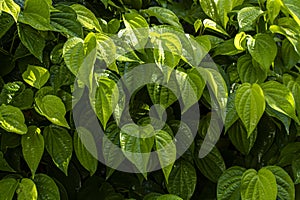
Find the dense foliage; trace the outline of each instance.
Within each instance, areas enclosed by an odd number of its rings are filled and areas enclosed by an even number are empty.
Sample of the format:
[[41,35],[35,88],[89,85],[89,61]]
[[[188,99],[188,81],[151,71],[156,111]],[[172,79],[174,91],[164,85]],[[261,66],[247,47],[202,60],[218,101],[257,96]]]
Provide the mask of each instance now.
[[[21,199],[75,200],[120,199],[170,200],[174,199],[263,200],[292,200],[300,198],[300,6],[298,0],[113,0],[0,0],[0,191],[0,200]],[[128,88],[134,87],[138,78],[148,79],[153,70],[146,71],[141,77],[133,76],[129,71],[147,63],[156,63],[160,76],[137,90],[129,97],[124,94],[117,103],[112,100],[117,82],[124,76],[129,80]],[[115,159],[132,163],[137,173],[128,173],[113,169],[98,161],[99,156],[108,163]],[[129,153],[145,153],[162,149],[156,154],[163,169],[148,172],[149,156],[133,156]],[[159,130],[151,126],[149,115],[157,103],[158,122],[162,117],[161,107],[165,110],[166,123]],[[197,124],[197,133],[188,149],[176,160],[178,143],[184,144],[186,138],[194,137],[188,122]],[[106,137],[97,138],[87,126],[94,122],[90,110],[96,114]],[[205,157],[197,155],[205,138],[218,142]],[[225,115],[217,115],[218,120],[224,121],[224,126],[211,126],[214,110],[226,111]],[[78,108],[79,101],[75,96],[82,97],[86,92],[89,97],[87,107]],[[174,85],[174,90],[157,83],[158,79]],[[107,139],[121,148],[121,153],[108,146]],[[128,124],[121,124],[117,114],[133,121]],[[128,132],[135,132],[149,136],[145,138],[134,137]],[[185,135],[179,140],[174,140],[179,128]],[[122,99],[129,99],[129,109],[122,104]],[[196,108],[201,112],[198,119],[192,113]],[[80,113],[79,120],[73,114],[76,110]],[[189,121],[181,122],[188,112]],[[82,137],[88,141],[88,147],[83,143]],[[78,78],[81,69],[83,80]],[[162,150],[169,144],[169,151]],[[104,66],[99,70],[94,66]]]

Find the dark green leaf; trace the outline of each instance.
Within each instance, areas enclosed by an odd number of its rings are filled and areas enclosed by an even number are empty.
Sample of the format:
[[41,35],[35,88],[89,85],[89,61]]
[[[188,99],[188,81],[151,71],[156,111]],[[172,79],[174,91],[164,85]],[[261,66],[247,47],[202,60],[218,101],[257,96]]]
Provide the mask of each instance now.
[[59,190],[56,184],[53,179],[48,176],[44,174],[37,174],[34,179],[34,181],[36,185],[38,193],[38,200],[60,200],[60,195]]

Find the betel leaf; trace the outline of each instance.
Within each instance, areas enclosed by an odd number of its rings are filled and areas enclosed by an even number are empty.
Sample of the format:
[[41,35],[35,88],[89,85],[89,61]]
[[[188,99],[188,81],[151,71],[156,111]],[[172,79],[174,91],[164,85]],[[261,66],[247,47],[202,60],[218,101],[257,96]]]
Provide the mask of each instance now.
[[[114,64],[114,63],[116,59],[117,48],[114,42],[111,38],[106,35],[102,34],[98,33],[100,34],[95,34],[95,35],[97,42],[97,58],[105,61],[105,62],[109,69],[110,65]],[[117,73],[117,70],[113,70],[116,71]]]
[[292,44],[288,39],[284,39],[282,42],[282,46],[281,50],[282,56],[282,60],[284,65],[287,69],[291,69],[293,67],[300,61],[300,57],[295,50],[294,46]]
[[292,164],[292,161],[298,158],[300,154],[300,142],[292,142],[294,143],[289,143],[281,149],[280,155],[278,159],[278,165],[282,167],[284,167]]
[[148,84],[147,87],[148,92],[153,103],[154,104],[159,104],[165,108],[166,108],[173,104],[177,99],[176,95],[168,88],[160,85],[154,84]]
[[12,16],[6,13],[2,13],[1,15],[0,22],[0,38],[5,35],[7,31],[11,28],[14,23],[14,20]]
[[74,4],[70,7],[76,12],[78,21],[85,27],[88,29],[92,30],[96,30],[98,32],[102,32],[102,30],[98,20],[92,11],[91,11],[84,6],[79,4]]
[[60,4],[56,6],[54,11],[52,11],[50,17],[51,21],[50,22],[51,24],[54,28],[54,30],[60,32],[65,33],[71,36],[83,38],[83,34],[82,25],[77,21],[77,17],[76,13],[71,7]]
[[45,45],[45,40],[41,34],[36,30],[29,26],[21,23],[18,23],[18,32],[20,39],[22,43],[30,52],[32,54],[41,61],[42,61],[43,57],[43,52]]
[[243,173],[241,184],[240,190],[241,188],[241,196],[243,200],[275,200],[277,196],[277,190],[276,179],[272,172],[265,168],[261,168],[258,172],[254,169],[250,169]]
[[38,195],[37,190],[35,183],[31,180],[27,178],[23,178],[19,184],[17,189],[16,192],[18,196],[18,200],[36,200],[38,199]]
[[242,154],[247,155],[248,155],[256,140],[257,135],[257,131],[255,131],[248,137],[247,131],[245,129],[243,125],[240,121],[238,121],[230,127],[228,130],[229,137],[232,143]]
[[233,200],[237,200],[241,198],[240,187],[243,174],[246,170],[247,169],[237,166],[233,166],[225,171],[221,176],[218,181],[217,190],[217,196],[218,200],[226,200],[230,199]]
[[153,6],[155,7],[151,7],[145,10],[142,11],[146,13],[151,17],[155,17],[160,21],[163,23],[166,23],[179,28],[182,29],[182,26],[180,22],[179,21],[178,17],[169,9],[163,8],[164,7],[159,7]]
[[249,52],[255,61],[259,63],[263,69],[267,71],[269,69],[277,54],[277,46],[274,40],[270,34],[265,34],[259,33],[254,36],[254,38],[250,37],[248,38],[247,43],[247,47]]
[[[11,168],[11,167],[7,162],[4,157],[3,153],[0,151],[0,170],[2,171],[11,172],[15,172],[15,170]],[[3,142],[3,138],[2,136],[2,140]]]
[[50,25],[50,6],[51,6],[47,0],[26,0],[25,3],[23,12],[20,13],[19,18],[18,20],[23,23],[29,25],[35,29],[45,31],[53,29]]
[[172,169],[174,163],[176,159],[176,147],[172,137],[168,132],[161,130],[155,132],[155,142],[156,152],[158,156],[160,164],[160,165],[162,168],[165,178],[165,179],[168,184],[168,179]]
[[11,132],[19,134],[26,134],[27,130],[27,127],[25,123],[25,119],[23,114],[19,108],[9,105],[2,104],[0,107],[0,127],[9,132]]
[[19,21],[18,20],[18,16],[20,12],[20,6],[17,4],[12,0],[1,0],[0,3],[0,11],[3,11],[9,14],[14,18],[15,22]]
[[46,68],[38,66],[28,65],[28,67],[27,69],[22,75],[23,80],[30,85],[38,89],[40,89],[48,80],[50,76],[50,74],[49,72]]
[[254,30],[254,26],[256,23],[259,17],[259,16],[263,14],[263,11],[258,7],[245,7],[238,11],[237,19],[239,24],[240,31],[249,31]]
[[248,135],[248,137],[252,134],[264,112],[265,108],[265,100],[263,92],[261,88],[258,84],[255,83],[251,85],[250,83],[245,83],[240,86],[236,92],[235,103],[236,109],[238,114],[246,128]]
[[106,126],[106,125],[111,115],[112,115],[118,99],[118,91],[116,83],[111,79],[105,76],[101,76],[96,80],[97,82],[97,87],[95,97],[95,101],[92,102],[93,105],[95,109],[97,116],[105,130]]
[[196,69],[192,69],[187,73],[176,71],[176,78],[180,88],[180,92],[184,106],[183,110],[182,108],[182,113],[183,113],[188,110],[191,106],[198,102],[198,101],[202,95],[205,86],[205,82],[200,74]]
[[1,197],[0,195],[0,200],[9,200],[13,199],[14,194],[19,184],[17,180],[13,178],[7,178],[0,180],[0,191]]
[[41,200],[60,200],[60,193],[58,188],[56,184],[53,179],[48,176],[44,174],[37,174],[34,179],[34,181],[36,185],[38,193],[38,199]]
[[299,184],[300,182],[300,159],[298,158],[297,158],[293,160],[292,163],[292,168],[294,179],[295,184]]
[[[222,157],[222,156],[217,148],[211,144],[206,144],[205,146],[206,148],[210,148],[212,149],[206,156],[202,158],[198,158],[198,151],[195,151],[195,163],[198,168],[202,174],[206,177],[211,181],[215,183],[216,183],[222,174],[226,169],[225,163],[223,158]],[[198,141],[200,142],[196,145],[199,147],[201,146],[203,142],[202,141]],[[208,151],[206,150],[204,149],[204,151]]]
[[282,1],[280,0],[267,0],[267,5],[266,3],[268,14],[268,16],[271,23],[273,23],[275,19],[278,15],[280,11],[282,5]]
[[283,169],[281,167],[275,166],[267,166],[265,168],[272,172],[275,176],[276,180],[278,193],[277,196],[282,200],[294,200],[295,198],[295,189],[294,184],[291,178],[287,172]]
[[218,33],[221,33],[222,35],[229,36],[227,32],[219,25],[215,22],[209,19],[205,19],[203,22],[203,24],[205,28],[205,29],[209,29],[214,31]]
[[214,50],[213,58],[214,57],[220,55],[236,55],[243,52],[245,50],[240,50],[236,48],[235,43],[235,39],[228,39],[230,40],[226,40],[218,45],[217,46]]
[[120,145],[123,152],[127,159],[131,161],[136,167],[139,172],[140,172],[146,177],[148,163],[149,161],[151,151],[154,144],[154,130],[152,126],[151,125],[145,126],[137,126],[136,124],[130,123],[132,124],[128,124],[124,125],[121,129],[120,136]]
[[67,175],[68,173],[68,166],[72,156],[73,147],[72,142],[72,138],[66,129],[57,126],[51,125],[44,129],[44,132],[45,146],[47,150],[56,166],[61,170]]
[[288,74],[284,74],[283,77],[283,82],[286,87],[292,92],[295,101],[296,107],[296,109],[299,116],[300,114],[300,78],[295,79],[291,76]]
[[126,36],[128,37],[127,40],[129,40],[133,46],[136,50],[142,50],[145,46],[147,42],[149,33],[149,26],[146,20],[140,15],[136,13],[128,13],[124,15],[123,16],[123,20],[126,28],[125,31]]
[[242,83],[260,83],[264,82],[267,77],[267,70],[264,70],[266,69],[260,67],[258,63],[248,54],[242,55],[244,56],[239,57],[237,64],[237,69],[239,74],[240,80],[241,78]]
[[56,90],[60,88],[62,86],[70,85],[72,84],[74,80],[74,76],[72,74],[65,65],[60,65],[62,66],[56,65],[52,66],[51,65],[50,72],[50,76],[49,81],[52,86],[53,86],[54,90]]
[[298,2],[296,1],[298,0],[282,0],[283,3],[286,8],[287,8],[294,19],[298,24],[299,26],[300,24],[300,7]]
[[239,117],[236,110],[235,105],[235,97],[236,93],[231,93],[228,98],[228,100],[226,108],[226,112],[225,127],[225,132],[227,132],[230,127],[239,119]]
[[197,177],[195,168],[194,167],[190,162],[183,160],[178,160],[174,165],[169,177],[169,181],[167,185],[167,188],[170,193],[173,194],[177,195],[184,199],[190,199],[194,193],[197,181]]
[[83,62],[85,54],[84,55],[84,50],[83,45],[84,41],[80,38],[74,37],[70,37],[65,43],[63,49],[63,55],[66,65],[71,72],[76,76]]
[[218,13],[217,6],[214,0],[199,0],[200,2],[200,4],[202,8],[206,15],[216,22],[220,22],[219,18],[220,18]]
[[295,111],[295,102],[292,93],[282,84],[278,82],[274,81],[269,81],[262,84],[261,85],[262,90],[263,90],[266,101],[271,108],[288,116],[295,120],[297,122],[299,122]]
[[5,84],[2,89],[0,96],[0,105],[5,104],[11,104],[16,96],[17,96],[24,91],[25,87],[26,86],[22,83],[24,82],[16,81],[14,82],[10,82]]
[[76,132],[74,133],[73,140],[74,147],[75,153],[82,166],[89,171],[91,176],[96,172],[98,164],[97,148],[93,135],[86,129],[82,127],[78,127]]
[[25,160],[31,171],[33,178],[34,176],[37,168],[41,160],[44,150],[44,139],[42,134],[41,136],[41,131],[38,127],[34,126],[30,126],[29,125],[27,134],[23,135],[21,139],[22,149],[23,155]]
[[156,198],[158,199],[155,200],[183,200],[183,199],[175,195],[171,194],[164,194],[166,195],[162,195]]
[[35,98],[35,103],[34,107],[37,112],[44,116],[50,121],[55,124],[61,126],[68,128],[69,128],[68,122],[66,121],[65,117],[66,111],[65,106],[61,99],[58,97],[54,95],[47,95],[43,97],[39,97]]

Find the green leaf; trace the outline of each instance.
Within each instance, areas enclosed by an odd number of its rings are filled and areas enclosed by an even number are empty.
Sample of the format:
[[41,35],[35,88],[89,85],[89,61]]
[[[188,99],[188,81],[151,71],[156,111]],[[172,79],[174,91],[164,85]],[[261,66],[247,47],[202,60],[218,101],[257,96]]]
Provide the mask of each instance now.
[[83,45],[84,41],[80,38],[74,37],[70,37],[65,43],[63,49],[63,54],[64,60],[69,70],[76,76],[83,62],[85,56],[84,51]]
[[267,166],[265,168],[272,172],[275,176],[277,184],[277,188],[278,192],[277,196],[282,200],[294,200],[295,198],[295,189],[294,184],[291,178],[287,172],[283,169],[277,166]]
[[219,22],[219,17],[220,19],[218,12],[217,6],[215,1],[213,0],[199,0],[200,2],[200,4],[203,10],[207,16],[208,16],[216,22]]
[[293,143],[289,143],[281,149],[280,155],[278,159],[278,165],[282,167],[284,167],[288,165],[291,165],[293,160],[297,159],[299,157],[300,153],[300,142],[295,142]]
[[177,99],[176,95],[169,89],[166,87],[160,85],[154,84],[148,84],[147,87],[148,92],[153,103],[154,104],[159,104],[165,108],[166,108],[173,104]]
[[[0,151],[0,170],[3,171],[10,172],[14,172],[16,171],[12,168],[11,167],[7,162],[4,157],[3,153]],[[3,140],[3,135],[2,137],[2,142]]]
[[68,122],[66,120],[64,116],[65,116],[66,112],[65,106],[61,99],[58,97],[54,95],[47,95],[41,98],[35,98],[35,105],[34,107],[37,112],[44,116],[50,121],[55,124],[61,126],[68,128],[69,128]]
[[228,39],[230,40],[225,40],[225,41],[217,45],[217,46],[214,50],[213,58],[214,57],[220,55],[235,55],[243,52],[245,50],[239,50],[236,48],[234,42],[236,41],[233,39]]
[[283,82],[286,87],[292,92],[295,101],[296,107],[296,109],[299,116],[300,114],[300,78],[295,79],[291,76],[287,74],[284,74],[283,77]]
[[37,189],[35,183],[31,180],[27,178],[23,178],[19,184],[17,189],[16,192],[18,196],[18,200],[37,200],[38,196]]
[[27,25],[20,23],[18,25],[18,33],[21,41],[24,46],[37,58],[41,61],[42,61],[43,57],[43,52],[45,45],[45,40],[38,31]]
[[248,155],[256,140],[257,132],[258,131],[255,131],[248,137],[247,131],[245,129],[243,125],[240,121],[237,121],[236,123],[232,125],[232,126],[228,131],[229,137],[234,146],[243,154],[246,155]]
[[182,108],[182,113],[183,113],[188,110],[191,106],[198,102],[198,101],[202,95],[205,85],[205,83],[202,77],[196,69],[192,69],[194,70],[191,70],[187,73],[181,72],[177,70],[176,71],[176,78],[180,88],[180,92],[184,106],[183,110]]
[[89,171],[91,176],[96,172],[98,164],[97,148],[96,145],[93,135],[86,129],[82,127],[78,127],[73,137],[73,140],[75,153],[82,166]]
[[197,181],[197,178],[196,171],[193,166],[188,161],[180,160],[175,163],[169,177],[169,181],[167,185],[167,188],[170,193],[173,194],[177,195],[184,199],[190,199],[194,193]]
[[34,179],[34,181],[36,185],[38,193],[38,199],[41,200],[60,200],[60,195],[59,190],[56,184],[53,179],[48,176],[44,174],[37,174]]
[[156,200],[183,200],[183,199],[175,195],[170,194],[167,194],[159,196]]
[[258,18],[263,14],[263,11],[258,7],[245,7],[238,11],[237,19],[239,24],[240,31],[249,31],[254,30],[254,27],[257,22]]
[[97,58],[105,61],[107,66],[108,66],[112,65],[115,61],[116,59],[115,57],[117,52],[117,48],[113,40],[114,39],[112,39],[106,35],[102,34],[95,34],[95,35],[97,42]]
[[[18,20],[18,16],[20,12],[20,6],[17,4],[12,0],[1,0],[0,3],[0,11],[1,11],[5,12],[9,14],[14,18],[15,22],[19,21]],[[1,16],[2,18],[2,15]]]
[[233,166],[225,171],[219,179],[218,181],[217,190],[217,199],[220,200],[229,200],[227,199],[234,200],[238,200],[241,198],[240,187],[243,174],[246,170],[247,169],[237,166]]
[[161,130],[155,132],[155,144],[156,150],[158,157],[161,166],[165,177],[166,183],[168,183],[168,179],[172,169],[174,163],[176,159],[176,147],[172,137],[168,132]]
[[149,34],[149,26],[146,20],[140,15],[136,13],[125,13],[127,14],[123,15],[123,20],[126,28],[125,31],[125,36],[127,36],[129,41],[136,50],[143,50],[147,42]]
[[282,1],[284,5],[289,11],[289,12],[297,23],[298,23],[299,26],[300,24],[300,8],[299,4],[297,0],[282,0]]
[[[292,169],[295,182],[295,184],[299,184],[300,182],[300,159],[298,158],[297,158],[293,160],[292,163]],[[295,189],[293,187],[293,186],[291,188]],[[292,193],[293,195],[295,194],[293,193]],[[290,195],[291,197],[292,197],[292,195]],[[292,192],[291,190],[290,192]],[[291,199],[293,198],[291,198],[289,198]]]
[[[195,163],[198,168],[202,174],[206,177],[211,181],[215,183],[216,183],[222,174],[226,169],[225,163],[222,157],[222,156],[217,148],[211,144],[206,144],[205,147],[208,148],[213,149],[203,158],[198,158],[198,151],[195,151]],[[196,145],[199,147],[202,145],[202,141],[200,141],[200,143]],[[204,151],[206,151],[205,148]]]
[[248,51],[256,62],[258,62],[263,68],[264,69],[268,71],[277,54],[277,46],[271,35],[267,34],[262,34],[258,33],[260,34],[256,34],[254,38],[249,38],[247,42]]
[[178,17],[170,10],[166,8],[160,7],[158,7],[154,6],[142,11],[143,12],[147,13],[150,17],[156,17],[160,22],[172,25],[173,26],[177,27],[181,29],[182,29],[182,26],[180,22],[179,21]]
[[299,122],[295,112],[295,102],[292,93],[282,84],[275,81],[269,81],[262,84],[261,85],[262,90],[263,90],[266,101],[271,108],[288,116],[295,120],[297,122]]
[[74,78],[74,77],[72,74],[65,65],[57,66],[59,65],[53,65],[55,66],[51,66],[50,71],[50,76],[49,81],[52,86],[53,86],[54,90],[56,90],[60,88],[61,86],[65,86],[73,84]]
[[26,134],[27,130],[27,127],[25,123],[25,119],[23,114],[19,108],[9,105],[2,104],[0,107],[0,127],[9,132],[17,133],[18,134],[23,135],[21,134]]
[[13,199],[14,194],[18,186],[18,181],[12,178],[7,178],[0,180],[0,191],[1,197],[0,195],[0,200],[9,200]]
[[53,29],[50,25],[50,6],[51,6],[47,0],[26,0],[25,3],[23,12],[20,13],[19,18],[18,20],[23,23],[29,25],[35,29],[45,31]]
[[272,172],[265,168],[261,168],[258,172],[254,169],[250,169],[245,172],[244,173],[242,177],[241,186],[241,196],[243,200],[275,200],[277,196],[277,190],[276,179]]
[[44,139],[42,134],[41,136],[41,131],[38,127],[34,126],[30,126],[29,125],[27,134],[23,135],[21,140],[22,148],[23,155],[25,160],[31,171],[32,175],[33,178],[34,176],[37,168],[40,162],[43,155],[44,149]]
[[264,112],[265,108],[265,100],[264,96],[263,91],[259,85],[255,83],[252,85],[249,83],[245,83],[240,86],[236,92],[235,104],[237,112],[242,121],[246,128],[248,135],[248,137],[252,134]]
[[124,125],[121,129],[120,138],[120,145],[122,150],[124,154],[127,158],[129,160],[134,164],[139,172],[143,173],[144,177],[146,177],[147,170],[147,166],[149,161],[151,151],[154,144],[154,130],[152,126],[151,125],[143,126],[136,126],[138,125],[131,123],[133,124],[128,124]]
[[86,27],[86,28],[91,30],[95,30],[98,32],[102,32],[101,26],[100,26],[99,22],[92,11],[91,11],[84,6],[79,4],[74,4],[70,7],[76,12],[78,21],[82,24],[82,26]]
[[30,85],[38,89],[40,89],[48,80],[50,76],[50,74],[46,68],[38,66],[28,65],[28,67],[27,69],[22,75],[23,80]]
[[106,125],[110,117],[111,116],[116,105],[116,103],[119,97],[118,96],[118,91],[116,83],[111,79],[107,78],[109,77],[102,76],[98,77],[97,82],[97,87],[95,97],[95,101],[93,101],[95,110],[98,117],[104,129],[106,129]]
[[240,79],[241,79],[242,83],[263,83],[267,77],[267,70],[264,70],[266,69],[260,67],[258,63],[253,59],[252,59],[251,55],[247,54],[244,55],[238,58],[237,67]]
[[235,99],[236,93],[231,93],[228,98],[227,106],[226,111],[225,128],[225,132],[227,132],[232,125],[239,119],[239,117],[236,110],[235,103]]
[[54,30],[60,32],[65,33],[71,36],[83,38],[83,33],[82,26],[77,20],[77,15],[76,13],[71,7],[60,4],[55,7],[56,10],[52,11],[50,16],[51,22],[50,21],[51,24],[54,28]]
[[270,22],[273,23],[275,19],[278,15],[280,11],[282,5],[282,1],[280,0],[267,0],[267,9]]
[[282,42],[282,46],[281,50],[283,63],[286,68],[290,70],[293,67],[300,61],[300,57],[295,50],[294,46],[292,44],[288,39],[284,39]]
[[45,128],[44,132],[45,146],[53,161],[57,167],[61,170],[67,175],[68,173],[68,166],[72,156],[73,147],[72,144],[72,138],[69,134],[67,130],[63,128],[51,125]]
[[1,15],[0,22],[0,37],[1,39],[12,26],[14,24],[14,20],[12,16],[6,13],[2,13]]

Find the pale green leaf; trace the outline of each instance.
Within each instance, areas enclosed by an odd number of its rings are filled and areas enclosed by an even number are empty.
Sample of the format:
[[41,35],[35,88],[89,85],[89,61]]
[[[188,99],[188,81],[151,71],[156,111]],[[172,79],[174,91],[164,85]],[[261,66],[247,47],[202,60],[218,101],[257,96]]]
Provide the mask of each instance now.
[[19,108],[9,105],[2,104],[0,107],[0,127],[9,132],[11,132],[19,134],[26,134],[27,130],[27,127],[25,123],[25,119],[23,114]]
[[37,190],[35,183],[31,180],[27,178],[23,178],[19,184],[17,189],[16,192],[18,196],[18,200],[37,200],[38,197]]
[[27,69],[22,75],[23,80],[30,85],[35,88],[40,89],[48,80],[50,76],[50,74],[48,70],[46,68],[38,66],[28,65]]
[[14,18],[15,22],[19,21],[18,20],[18,16],[20,12],[20,6],[17,4],[12,0],[1,0],[0,3],[0,11],[1,11],[5,12],[9,14]]

